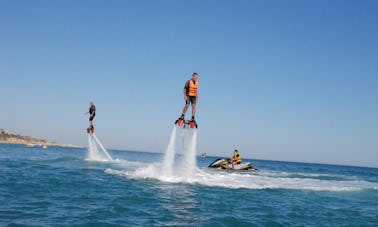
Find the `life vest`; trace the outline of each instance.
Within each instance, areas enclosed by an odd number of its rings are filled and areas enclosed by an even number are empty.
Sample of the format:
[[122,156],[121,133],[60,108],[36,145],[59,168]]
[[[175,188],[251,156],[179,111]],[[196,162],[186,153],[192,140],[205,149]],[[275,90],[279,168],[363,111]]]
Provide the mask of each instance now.
[[197,92],[199,85],[198,81],[197,83],[196,81],[195,84],[193,80],[189,80],[189,90],[188,95],[191,96],[197,96]]
[[234,153],[233,158],[236,158],[236,162],[239,163],[243,162],[242,161],[241,157],[239,153]]

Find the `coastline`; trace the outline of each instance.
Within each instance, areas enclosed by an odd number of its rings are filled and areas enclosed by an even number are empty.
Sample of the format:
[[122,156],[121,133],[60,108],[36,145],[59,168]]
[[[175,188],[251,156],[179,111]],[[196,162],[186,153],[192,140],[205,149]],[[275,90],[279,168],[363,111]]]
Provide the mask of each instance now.
[[43,139],[34,138],[29,136],[25,136],[19,135],[15,133],[1,129],[0,130],[0,144],[20,144],[25,145],[31,147],[35,147],[39,146],[45,148],[50,147],[48,146],[59,147],[82,148],[82,146],[80,146],[69,144],[63,144],[52,141],[50,141]]

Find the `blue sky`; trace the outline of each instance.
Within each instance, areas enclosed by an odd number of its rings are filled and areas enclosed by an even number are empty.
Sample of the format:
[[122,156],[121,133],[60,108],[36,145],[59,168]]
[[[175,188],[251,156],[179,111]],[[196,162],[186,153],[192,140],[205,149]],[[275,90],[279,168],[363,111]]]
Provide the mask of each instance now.
[[180,114],[184,103],[182,93],[184,84],[194,71],[199,72],[200,96],[196,118],[199,124],[198,153],[229,157],[237,147],[245,158],[342,164],[378,167],[378,1],[277,1],[170,1],[86,1],[82,0],[48,1],[0,1],[0,104],[0,127],[23,134],[71,144],[86,145],[87,137],[85,131],[89,118],[83,114],[89,109],[89,101],[93,100],[97,108],[97,115],[95,119],[96,133],[106,147],[124,150],[165,152],[174,121]]

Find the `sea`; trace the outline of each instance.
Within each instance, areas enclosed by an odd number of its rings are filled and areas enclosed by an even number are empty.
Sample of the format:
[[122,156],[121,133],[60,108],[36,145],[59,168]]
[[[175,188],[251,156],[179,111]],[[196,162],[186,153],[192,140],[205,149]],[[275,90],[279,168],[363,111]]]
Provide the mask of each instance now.
[[246,172],[222,171],[209,169],[208,165],[218,157],[201,157],[195,153],[194,170],[187,170],[185,154],[177,153],[173,155],[174,165],[168,175],[164,167],[165,153],[133,151],[107,150],[112,160],[90,157],[88,148],[38,147],[29,147],[21,145],[0,144],[0,226],[238,226],[378,226],[378,169],[374,168],[260,160],[249,160],[258,171],[254,172]]

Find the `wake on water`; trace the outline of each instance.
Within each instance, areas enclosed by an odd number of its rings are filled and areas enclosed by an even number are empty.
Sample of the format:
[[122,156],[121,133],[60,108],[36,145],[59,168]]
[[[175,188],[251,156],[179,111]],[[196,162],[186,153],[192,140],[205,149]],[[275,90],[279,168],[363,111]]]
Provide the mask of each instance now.
[[[155,179],[163,182],[196,184],[213,187],[256,189],[287,189],[302,190],[325,191],[351,191],[368,189],[373,190],[378,190],[378,183],[355,179],[349,176],[326,174],[298,173],[291,173],[265,170],[251,173],[219,172],[214,170],[198,168],[196,164],[197,142],[197,130],[185,129],[174,127],[162,162],[149,164],[124,160],[114,160],[98,139],[95,134],[88,134],[88,155],[86,160],[91,161],[110,161],[114,162],[124,170],[116,170],[109,168],[105,170],[106,174],[121,176],[134,179]],[[182,154],[179,158],[176,154]]]
[[[180,176],[175,174],[170,176],[161,175],[159,164],[152,164],[146,167],[140,167],[135,170],[126,171],[124,170],[116,170],[109,168],[105,170],[106,174],[124,177],[131,179],[155,179],[163,182],[174,183],[182,183],[195,184],[212,187],[221,187],[233,189],[286,189],[299,190],[322,191],[347,191],[370,190],[378,190],[378,183],[361,180],[325,180],[313,178],[306,178],[306,174],[301,177],[293,178],[289,178],[284,174],[276,173],[275,176],[262,174],[258,172],[241,174],[241,173],[216,172],[213,170],[196,169],[194,176],[189,177],[185,175]],[[141,162],[139,166],[143,165]]]
[[[351,191],[369,189],[378,190],[378,183],[355,179],[351,179],[347,176],[339,175],[334,176],[321,174],[300,173],[288,174],[287,172],[265,171],[261,171],[250,173],[223,172],[207,169],[201,169],[197,167],[196,162],[197,130],[185,129],[174,127],[172,131],[171,136],[162,163],[145,164],[136,162],[132,164],[128,162],[119,164],[128,170],[115,170],[109,168],[105,170],[106,174],[116,175],[134,179],[155,179],[164,182],[198,184],[213,187],[256,189],[287,189],[302,190],[325,191]],[[179,157],[175,155],[180,153],[184,154]]]

